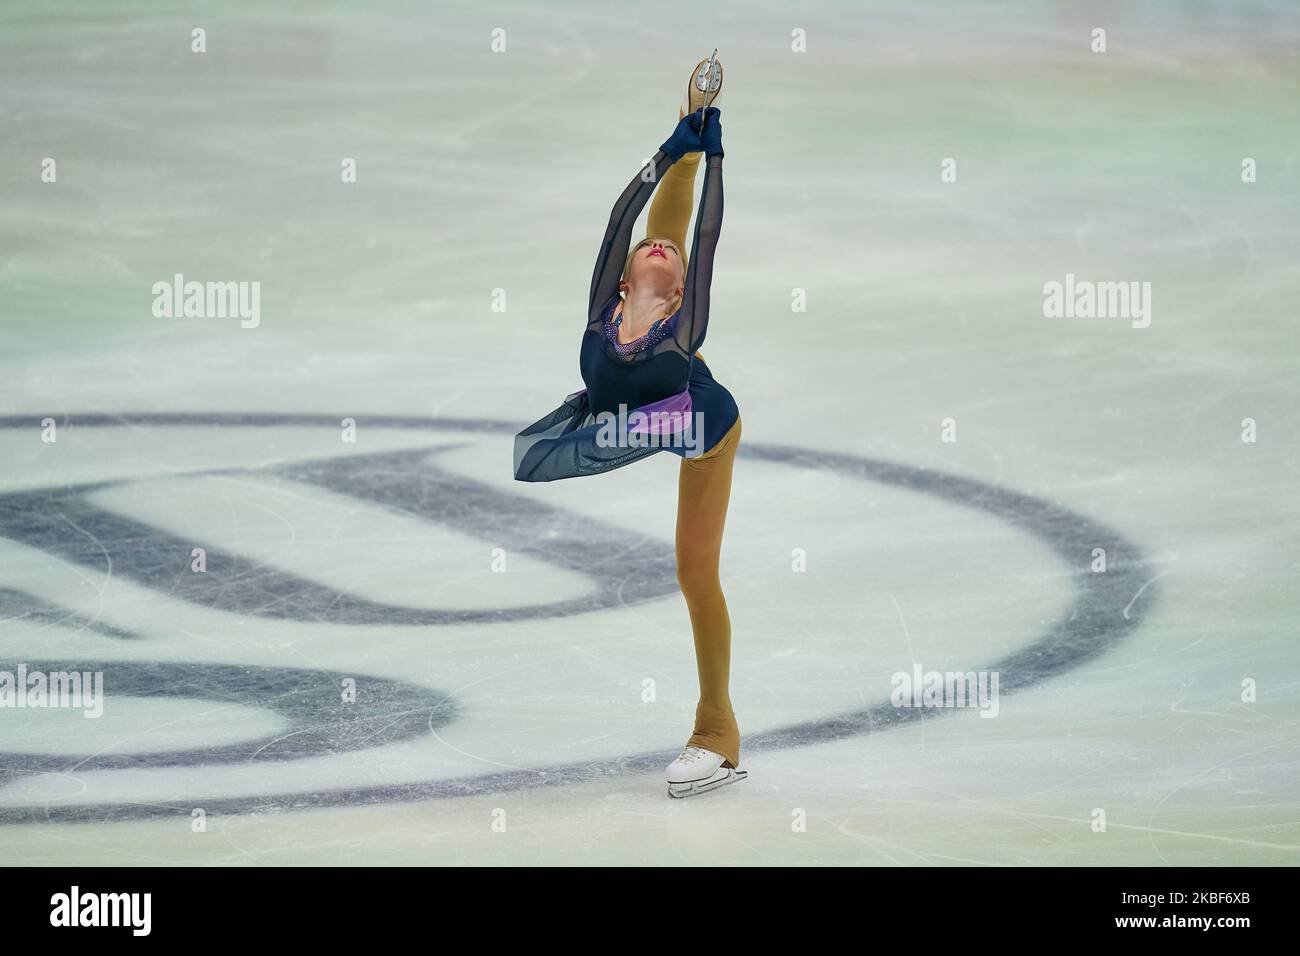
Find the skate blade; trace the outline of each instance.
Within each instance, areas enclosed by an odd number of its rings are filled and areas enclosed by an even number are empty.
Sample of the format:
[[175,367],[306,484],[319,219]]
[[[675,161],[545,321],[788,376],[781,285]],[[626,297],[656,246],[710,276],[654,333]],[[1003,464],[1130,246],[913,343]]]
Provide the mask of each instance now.
[[747,778],[749,771],[730,768],[720,768],[718,772],[707,780],[668,785],[668,795],[672,798],[684,798],[697,795],[711,791],[727,785],[740,782]]

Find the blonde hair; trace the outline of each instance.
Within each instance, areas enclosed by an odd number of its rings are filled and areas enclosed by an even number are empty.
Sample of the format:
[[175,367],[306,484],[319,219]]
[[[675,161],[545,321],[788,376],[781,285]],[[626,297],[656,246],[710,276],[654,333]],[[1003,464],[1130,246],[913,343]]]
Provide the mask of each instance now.
[[[620,285],[627,280],[628,271],[633,257],[637,251],[648,243],[657,239],[662,242],[669,243],[677,250],[682,261],[683,276],[686,272],[686,257],[675,240],[648,236],[632,247],[625,260],[625,264],[619,281]],[[683,297],[676,294],[670,301],[670,306],[663,318],[669,318],[681,308]]]

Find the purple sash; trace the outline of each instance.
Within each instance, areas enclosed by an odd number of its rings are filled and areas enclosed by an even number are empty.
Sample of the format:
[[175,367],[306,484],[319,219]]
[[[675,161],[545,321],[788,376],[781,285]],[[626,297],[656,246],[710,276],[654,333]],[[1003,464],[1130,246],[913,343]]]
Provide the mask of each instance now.
[[648,433],[658,435],[668,435],[677,434],[689,430],[692,422],[693,402],[688,388],[680,393],[659,401],[642,406],[629,413],[629,421],[639,413],[644,416],[629,426],[628,431],[632,434]]

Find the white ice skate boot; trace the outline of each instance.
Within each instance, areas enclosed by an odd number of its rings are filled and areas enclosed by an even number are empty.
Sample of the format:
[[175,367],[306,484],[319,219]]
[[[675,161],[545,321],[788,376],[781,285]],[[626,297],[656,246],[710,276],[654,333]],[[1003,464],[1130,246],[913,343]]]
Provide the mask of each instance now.
[[748,771],[721,766],[727,760],[724,756],[696,746],[688,746],[667,769],[668,793],[671,798],[682,798],[699,794],[746,779]]

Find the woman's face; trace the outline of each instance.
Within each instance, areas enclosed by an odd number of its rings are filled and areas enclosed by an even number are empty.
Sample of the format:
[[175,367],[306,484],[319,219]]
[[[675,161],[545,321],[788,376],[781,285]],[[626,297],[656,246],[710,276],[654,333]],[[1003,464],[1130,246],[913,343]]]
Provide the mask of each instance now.
[[680,289],[684,283],[684,267],[680,250],[672,240],[648,237],[636,246],[630,254],[625,281],[628,285],[644,286],[670,293]]

